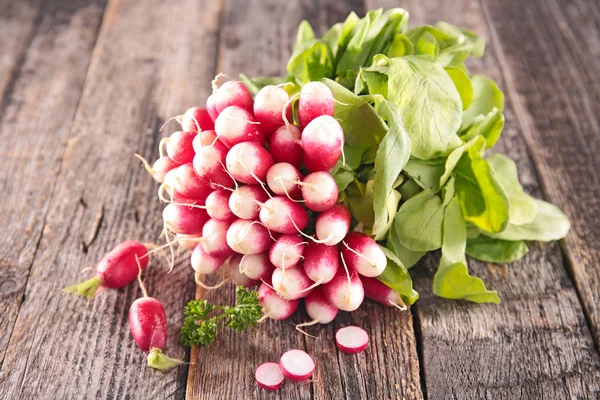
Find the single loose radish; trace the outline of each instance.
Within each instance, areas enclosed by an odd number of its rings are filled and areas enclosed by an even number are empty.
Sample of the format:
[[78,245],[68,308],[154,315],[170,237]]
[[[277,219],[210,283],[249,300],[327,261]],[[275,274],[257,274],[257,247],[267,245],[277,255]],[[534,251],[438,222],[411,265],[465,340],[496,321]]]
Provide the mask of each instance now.
[[301,137],[303,153],[303,160],[306,167],[310,172],[319,171],[328,171],[334,167],[342,154],[344,143],[344,133],[338,121],[334,118],[328,115],[323,115],[314,119],[303,129]]
[[265,139],[264,134],[259,124],[249,112],[239,107],[233,106],[225,109],[219,114],[215,122],[215,131],[218,137],[226,146],[230,148],[239,143],[246,142],[256,142],[263,145]]
[[238,181],[249,184],[259,184],[266,180],[267,171],[273,166],[273,159],[269,152],[261,145],[255,142],[244,142],[237,144],[230,149],[226,157],[226,167],[230,174]]
[[163,156],[158,159],[154,162],[152,166],[139,154],[135,154],[136,157],[141,160],[144,166],[147,171],[153,178],[157,182],[164,183],[165,175],[170,171],[178,167],[180,164],[174,161],[167,156]]
[[209,130],[214,130],[214,123],[207,110],[203,108],[197,107],[192,107],[185,112],[181,118],[181,125],[183,130],[196,133],[200,131]]
[[176,172],[173,182],[173,189],[184,196],[190,198],[202,201],[204,201],[213,190],[208,182],[198,177],[194,170],[193,163],[188,163],[182,165],[175,170]]
[[166,228],[175,233],[191,235],[196,234],[200,234],[204,225],[209,218],[207,212],[202,208],[193,207],[189,205],[181,203],[169,203],[163,211],[163,220]]
[[364,299],[364,290],[360,279],[357,273],[348,274],[343,268],[339,268],[335,277],[329,282],[323,285],[323,289],[325,297],[329,302],[341,310],[348,311],[354,311],[361,305]]
[[271,288],[266,283],[262,283],[258,290],[258,297],[260,305],[262,306],[265,317],[276,320],[283,320],[292,316],[297,309],[299,304],[299,300],[287,300],[282,298]]
[[304,257],[303,266],[305,272],[310,279],[315,282],[324,284],[332,280],[336,274],[339,267],[339,256],[337,246],[330,246],[323,244],[309,241],[304,250],[303,257]]
[[336,204],[338,197],[338,188],[336,183],[332,176],[328,173],[323,171],[318,171],[308,175],[302,180],[301,191],[306,206],[310,209],[314,211],[320,212],[328,210]]
[[272,277],[272,286],[280,296],[286,299],[291,300],[299,299],[305,297],[310,293],[312,282],[306,275],[302,267],[300,266],[283,269],[276,268],[273,272]]
[[285,124],[282,115],[285,106],[287,121],[291,120],[291,107],[289,103],[290,98],[288,94],[283,88],[272,85],[268,85],[259,90],[254,100],[254,114],[257,120],[261,125],[267,139],[280,127]]
[[309,82],[302,88],[299,99],[298,112],[298,116],[300,128],[303,129],[312,121],[316,118],[323,115],[333,116],[334,112],[334,97],[332,92],[327,86],[320,82]]
[[343,204],[336,204],[331,208],[321,213],[317,217],[315,227],[317,238],[325,244],[332,246],[339,244],[347,234],[350,226],[351,219],[351,215],[348,209]]
[[202,231],[202,238],[200,242],[205,252],[211,256],[220,257],[226,257],[234,254],[233,250],[228,245],[226,239],[227,232],[232,222],[221,221],[210,218],[204,225]]
[[278,196],[266,201],[262,206],[259,215],[261,222],[269,229],[275,232],[286,234],[293,234],[304,229],[308,222],[308,215],[305,209],[299,204],[294,202],[286,197]]
[[399,293],[386,285],[382,282],[375,278],[361,276],[360,278],[364,288],[365,296],[366,297],[385,306],[393,306],[403,311],[407,309],[407,308]]
[[374,277],[378,276],[383,272],[387,265],[387,258],[377,243],[371,237],[359,232],[351,232],[343,240],[340,247],[345,261],[350,269],[357,271],[360,275],[368,277]]
[[268,253],[264,253],[256,254],[251,254],[243,256],[234,256],[233,258],[239,257],[239,271],[253,280],[259,280],[270,279],[275,266],[270,262]]
[[173,160],[179,164],[184,164],[192,162],[195,154],[193,146],[193,141],[196,136],[196,132],[182,131],[173,132],[170,137],[162,139],[160,146],[162,146],[164,142],[167,155]]
[[285,378],[282,373],[278,364],[271,362],[261,364],[256,370],[255,373],[255,379],[258,386],[264,389],[273,391],[278,389],[282,384],[284,382]]
[[197,150],[193,160],[194,170],[198,177],[212,185],[214,187],[231,187],[235,186],[235,183],[231,176],[225,170],[225,162],[228,151],[227,147],[217,140],[211,145],[202,147]]
[[208,130],[197,133],[192,143],[193,149],[197,154],[201,148],[205,146],[210,146],[214,144],[218,139],[214,130]]
[[233,214],[242,219],[256,219],[259,215],[260,209],[260,205],[267,201],[268,197],[267,193],[259,186],[255,185],[248,185],[239,187],[231,193],[231,197],[229,199],[229,207]]
[[[301,198],[301,192],[297,183],[302,181],[302,176],[296,167],[289,163],[281,162],[282,163],[277,163],[271,166],[266,175],[267,185],[275,194],[288,197],[293,199],[297,199]],[[336,188],[336,194],[337,192],[337,186]]]
[[194,249],[192,253],[191,260],[191,267],[195,270],[197,274],[201,275],[210,274],[218,270],[224,263],[227,257],[217,257],[207,254],[204,250],[202,245],[199,242]]
[[301,130],[296,125],[290,124],[279,127],[271,137],[269,143],[269,149],[276,163],[277,162],[286,162],[291,164],[297,168],[300,168],[302,161]]
[[182,234],[177,234],[176,236],[178,245],[186,250],[193,251],[197,244],[199,243],[202,236],[201,234],[188,235]]
[[272,243],[272,240],[268,229],[262,225],[257,221],[238,219],[232,223],[227,232],[226,239],[228,245],[236,252],[242,254],[257,254],[267,251]]
[[283,269],[291,268],[297,265],[302,260],[303,256],[304,248],[307,243],[297,235],[281,235],[271,247],[269,251],[269,260],[275,267]]
[[282,374],[288,379],[296,381],[300,381],[308,379],[312,375],[315,368],[315,364],[312,358],[305,352],[301,350],[296,349],[290,350],[283,354],[280,360],[279,364]]
[[219,115],[227,108],[231,106],[237,106],[249,112],[253,112],[253,105],[254,101],[251,94],[243,83],[239,81],[230,81],[224,83],[210,96],[211,100],[211,106]]
[[95,276],[88,280],[66,288],[63,291],[67,293],[73,293],[90,298],[93,298],[96,293],[105,289],[116,289],[124,287],[136,279],[140,269],[144,269],[147,265],[148,261],[148,249],[142,244],[135,241],[126,241],[119,244],[103,257],[97,265],[95,269]]
[[369,340],[367,332],[362,328],[354,326],[348,326],[338,330],[335,336],[337,348],[343,352],[353,354],[361,352],[368,346]]
[[236,219],[236,215],[232,212],[229,206],[229,201],[232,193],[228,191],[224,190],[215,190],[206,198],[205,203],[207,214],[212,218],[222,221],[226,221],[231,222]]

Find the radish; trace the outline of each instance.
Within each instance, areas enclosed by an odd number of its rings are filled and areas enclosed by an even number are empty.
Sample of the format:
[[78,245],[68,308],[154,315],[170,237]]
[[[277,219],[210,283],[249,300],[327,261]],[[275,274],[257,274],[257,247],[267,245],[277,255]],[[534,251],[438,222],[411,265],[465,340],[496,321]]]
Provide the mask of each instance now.
[[338,271],[339,265],[339,255],[336,246],[329,246],[321,243],[309,242],[306,246],[303,254],[304,258],[303,265],[304,271],[311,280],[317,283],[323,284],[332,280]]
[[166,316],[164,307],[160,301],[150,297],[142,297],[133,302],[129,310],[128,316],[128,320],[132,335],[138,347],[147,354],[147,358],[148,366],[160,370],[165,370],[183,363],[183,361],[167,357],[163,352],[167,339]]
[[283,269],[294,267],[303,259],[304,246],[308,243],[296,235],[281,235],[271,247],[269,251],[269,260],[275,267]]
[[360,277],[366,297],[385,306],[392,306],[396,307],[402,311],[406,310],[407,308],[399,293],[389,287],[382,282],[375,278],[371,278],[362,276],[364,277]]
[[172,201],[176,195],[182,196],[176,193],[174,188],[175,186],[175,179],[177,176],[177,170],[180,168],[178,167],[168,171],[164,176],[163,181],[158,190],[158,196],[161,201],[166,202],[170,201],[164,197],[164,191],[166,190],[169,194]]
[[225,109],[219,114],[215,122],[215,131],[218,137],[226,146],[230,148],[239,143],[246,142],[257,142],[261,144],[265,141],[264,134],[259,124],[249,112],[239,107],[233,106]]
[[286,299],[291,300],[299,299],[307,296],[312,288],[311,286],[313,283],[308,277],[301,266],[297,266],[291,268],[281,269],[277,268],[273,271],[272,278],[272,287],[276,290],[277,294]]
[[206,210],[209,216],[214,219],[222,221],[228,221],[230,222],[236,219],[235,215],[231,210],[229,206],[229,201],[232,193],[225,190],[215,190],[206,198],[205,203]]
[[242,254],[256,254],[264,252],[269,248],[273,241],[267,228],[261,225],[259,221],[253,221],[238,219],[232,223],[227,232],[226,237],[227,244],[236,252]]
[[269,255],[266,253],[255,254],[251,254],[243,256],[244,257],[237,255],[232,258],[240,258],[238,265],[239,267],[239,271],[251,279],[258,280],[270,279],[274,268],[269,259]]
[[221,221],[210,218],[204,225],[202,231],[202,238],[200,242],[205,252],[211,256],[220,257],[225,257],[233,255],[234,253],[227,243],[226,238],[227,232],[231,224],[230,222]]
[[273,159],[269,152],[260,144],[253,142],[245,142],[237,144],[230,149],[226,157],[226,167],[228,172],[238,181],[249,184],[255,184],[264,182],[266,178],[267,172],[273,165]]
[[288,351],[282,355],[279,364],[282,374],[288,379],[295,381],[300,381],[308,379],[312,375],[315,368],[315,364],[312,358],[305,352],[301,350],[294,349]]
[[281,162],[282,163],[277,163],[271,166],[266,175],[267,184],[273,193],[290,198],[295,199],[301,198],[301,192],[298,183],[302,180],[302,176],[296,167],[289,163]]
[[320,212],[328,210],[336,204],[338,197],[338,188],[336,183],[332,176],[328,173],[323,171],[318,171],[308,175],[302,180],[301,191],[306,206],[313,211]]
[[282,115],[285,107],[286,117],[288,121],[292,119],[291,111],[291,107],[289,103],[290,98],[288,94],[283,88],[272,85],[268,85],[259,90],[255,97],[253,109],[255,117],[260,124],[267,139],[280,127],[285,124]]
[[334,115],[334,97],[332,92],[327,86],[320,82],[308,82],[302,89],[300,93],[298,109],[298,117],[300,128],[303,129],[312,121],[316,118],[323,115],[332,116]]
[[307,322],[296,325],[297,330],[307,335],[309,335],[301,329],[301,327],[314,325],[318,323],[321,324],[327,324],[333,321],[337,315],[339,309],[327,301],[324,295],[321,287],[316,287],[305,299],[305,306],[307,313],[312,320]]
[[364,299],[364,290],[360,279],[357,273],[349,274],[349,272],[338,269],[338,272],[334,278],[329,282],[323,285],[323,289],[325,297],[329,302],[341,310],[348,311],[354,311],[361,305]]
[[293,234],[303,230],[306,226],[308,222],[308,215],[305,209],[300,205],[285,197],[277,196],[266,201],[261,207],[259,215],[261,222],[269,229],[275,232],[286,234]]
[[282,298],[271,288],[267,284],[263,282],[258,290],[258,297],[260,305],[263,307],[264,317],[276,320],[283,320],[292,316],[297,309],[299,304],[299,300],[287,300]]
[[255,373],[255,379],[258,386],[264,389],[273,391],[278,389],[283,383],[285,379],[282,373],[278,364],[271,362],[261,364],[256,370]]
[[210,274],[218,270],[224,263],[227,257],[220,257],[212,256],[206,253],[202,245],[198,243],[193,251],[190,259],[192,268],[200,275]]
[[227,271],[228,279],[232,281],[236,286],[251,287],[257,285],[259,281],[251,278],[244,273],[240,271],[239,264],[243,257],[240,255],[236,255],[229,259]]
[[354,326],[348,326],[338,330],[335,336],[337,348],[343,352],[353,354],[361,352],[368,346],[369,340],[367,332],[362,328]]
[[259,215],[260,205],[267,201],[268,197],[267,193],[257,185],[247,185],[239,187],[231,193],[229,200],[229,207],[233,214],[242,219],[256,219]]
[[[202,201],[204,201],[213,190],[208,182],[198,177],[194,170],[193,163],[188,163],[182,165],[176,169],[176,173],[173,179],[173,189],[182,195],[186,197]],[[165,176],[165,178],[165,184],[167,181]]]
[[173,132],[170,137],[162,139],[159,145],[161,149],[164,143],[167,155],[173,160],[179,164],[185,164],[193,161],[195,151],[194,153],[193,141],[196,136],[196,132],[182,131]]
[[181,118],[181,125],[183,130],[190,132],[198,133],[199,131],[212,130],[214,129],[214,124],[213,120],[206,109],[198,107],[192,107],[183,114]]
[[214,107],[214,111],[219,115],[227,108],[231,106],[237,106],[249,112],[253,112],[254,99],[244,84],[239,81],[230,81],[224,83],[214,91],[210,98],[210,108],[207,103],[207,109]]
[[197,150],[193,162],[194,171],[199,178],[209,183],[214,187],[231,187],[235,186],[235,183],[231,176],[225,171],[225,162],[228,151],[227,147],[219,141],[215,141],[212,145],[204,146],[198,149]]
[[160,183],[163,183],[165,179],[165,175],[170,171],[176,169],[180,164],[174,161],[167,156],[163,156],[158,159],[154,162],[152,166],[139,154],[135,154],[135,158],[136,157],[141,160],[144,166],[148,173],[152,176],[154,180]]
[[206,109],[212,121],[214,122],[218,116],[219,113],[217,112],[215,104],[216,97],[211,94],[207,99],[206,102]]
[[287,162],[298,168],[300,168],[302,161],[301,130],[296,125],[290,124],[279,127],[271,137],[269,143],[269,149],[276,163],[277,162]]
[[200,241],[200,238],[203,236],[199,234],[189,235],[181,234],[177,234],[176,236],[178,245],[186,250],[193,251],[196,246]]
[[342,242],[341,249],[342,254],[349,268],[358,272],[361,276],[374,277],[378,276],[383,272],[387,265],[387,258],[377,243],[371,237],[359,232],[350,232]]
[[193,207],[189,205],[180,203],[170,203],[163,209],[163,220],[166,228],[172,232],[180,234],[188,234],[186,235],[200,234],[204,225],[209,219],[207,212],[202,208]]
[[311,121],[302,131],[301,139],[303,152],[303,159],[306,169],[312,172],[317,171],[328,171],[333,168],[343,154],[344,138],[344,133],[338,121],[334,118],[328,115],[322,115]]
[[74,293],[91,298],[104,289],[119,289],[129,284],[135,279],[141,269],[143,270],[147,266],[149,253],[146,247],[141,243],[134,241],[126,241],[119,244],[103,257],[97,265],[95,269],[94,277],[85,281],[63,289],[64,293]]
[[351,219],[351,215],[348,209],[343,204],[336,204],[331,208],[321,213],[317,217],[315,227],[316,235],[320,242],[331,246],[336,245],[347,235],[350,225]]
[[204,131],[197,133],[192,142],[192,147],[197,154],[201,148],[205,146],[210,146],[218,140],[216,134],[213,130]]

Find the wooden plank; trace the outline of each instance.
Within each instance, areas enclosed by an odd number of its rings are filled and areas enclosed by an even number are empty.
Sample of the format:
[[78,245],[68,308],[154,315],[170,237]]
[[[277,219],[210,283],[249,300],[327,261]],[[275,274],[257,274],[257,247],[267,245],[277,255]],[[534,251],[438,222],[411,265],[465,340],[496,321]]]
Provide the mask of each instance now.
[[[0,158],[0,187],[4,195],[0,216],[5,234],[0,237],[0,365],[2,365],[11,334],[22,302],[32,263],[38,251],[50,198],[53,192],[62,157],[82,90],[86,73],[102,15],[104,2],[67,1],[45,5],[42,11],[37,3],[17,2],[2,5],[3,11],[0,20],[0,98],[5,100],[5,107],[0,110],[0,138],[4,156]],[[0,381],[6,376],[2,367]]]
[[[367,302],[358,311],[351,313],[341,312],[335,322],[326,326],[309,328],[309,333],[320,336],[318,340],[302,337],[293,326],[308,319],[303,310],[289,320],[278,322],[270,321],[246,334],[228,333],[217,339],[211,348],[192,349],[187,399],[248,399],[252,398],[295,399],[365,398],[380,399],[421,399],[418,362],[411,315]],[[271,1],[225,2],[218,70],[233,76],[242,71],[255,75],[280,75],[284,73],[298,23],[303,17],[310,21],[317,32],[324,32],[331,24],[343,20],[352,9],[362,15],[362,3],[326,1],[305,4]],[[279,391],[270,393],[258,388],[254,383],[253,372],[261,362],[277,361],[283,352],[293,348],[301,348],[313,355],[317,365],[314,378],[308,383],[285,383]],[[365,352],[357,356],[342,355],[336,350],[333,336],[338,327],[357,323],[370,333],[371,345]],[[234,289],[230,287],[205,295],[211,302],[234,304]],[[205,297],[203,291],[199,290],[198,297]]]
[[[105,292],[91,302],[61,293],[63,287],[90,275],[79,273],[83,267],[94,264],[106,252],[123,239],[156,241],[161,228],[160,207],[156,198],[156,186],[133,156],[134,151],[150,157],[157,157],[158,128],[167,118],[183,111],[188,106],[205,100],[214,70],[219,4],[211,1],[184,0],[165,2],[159,0],[120,2],[110,1],[105,12],[97,45],[94,50],[83,94],[70,132],[54,194],[50,206],[22,306],[8,348],[2,370],[0,391],[7,398],[180,398],[184,396],[186,368],[182,367],[165,374],[147,368],[144,355],[136,347],[130,335],[127,319],[128,306],[141,294],[135,284],[122,290]],[[170,337],[165,351],[174,356],[185,354],[177,344],[176,334],[180,326],[183,304],[193,296],[194,287],[191,270],[187,263],[178,263],[171,274],[166,274],[166,265],[155,260],[144,274],[148,291],[162,301],[167,311]],[[75,37],[62,38],[59,42],[74,41],[86,32],[84,20],[79,20]],[[64,67],[65,61],[82,57],[79,52],[69,58],[44,58]],[[46,122],[46,111],[30,113],[28,120]],[[52,96],[57,89],[48,81],[46,90]],[[66,28],[59,24],[48,28],[59,32]]]
[[499,7],[497,3],[484,2],[486,13],[493,31],[492,40],[501,50],[499,60],[511,101],[515,104],[516,116],[523,127],[523,136],[529,147],[539,173],[544,191],[551,201],[563,208],[572,221],[572,229],[563,246],[568,264],[588,317],[596,345],[596,350],[600,349],[600,241],[600,225],[596,222],[600,213],[600,152],[600,83],[598,79],[600,47],[600,9],[597,1],[581,0],[570,2],[550,1],[528,2],[519,6],[520,10],[516,11],[514,2],[508,2]]
[[[498,290],[503,301],[501,305],[483,305],[445,300],[432,296],[431,281],[437,267],[438,257],[432,255],[413,271],[416,286],[422,297],[413,308],[420,326],[420,345],[427,398],[432,399],[467,399],[490,398],[498,399],[533,398],[592,398],[599,390],[600,363],[594,349],[594,344],[575,290],[565,269],[558,243],[544,245],[536,244],[531,246],[529,254],[519,262],[503,266],[469,261],[471,273],[482,278],[492,288]],[[482,34],[489,42],[490,36],[484,15],[477,1],[464,0],[457,2],[373,2],[385,6],[402,6],[411,13],[411,26],[443,20],[463,26]],[[515,116],[515,109],[522,106],[513,102],[513,96],[509,93],[506,114],[506,128],[497,150],[516,160],[525,189],[537,197],[541,197],[539,178],[523,137],[526,127]],[[472,71],[492,76],[508,92],[512,89],[503,79],[504,65],[499,63],[497,43],[491,43],[483,60],[469,65]],[[515,48],[522,45],[523,36],[512,38]],[[524,51],[519,58],[519,63],[531,57]],[[514,28],[514,21],[507,20],[507,31]],[[519,108],[519,113],[527,114],[529,109]],[[530,75],[536,75],[535,70],[529,70]]]

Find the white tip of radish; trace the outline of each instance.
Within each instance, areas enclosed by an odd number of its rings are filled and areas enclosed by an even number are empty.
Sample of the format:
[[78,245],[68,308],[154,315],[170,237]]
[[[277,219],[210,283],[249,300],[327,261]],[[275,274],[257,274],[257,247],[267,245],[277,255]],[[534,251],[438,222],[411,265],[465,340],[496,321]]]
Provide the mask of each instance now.
[[319,214],[317,218],[315,228],[317,238],[325,244],[330,246],[337,245],[346,235],[350,227],[351,215],[347,208],[341,204],[336,204],[331,208]]
[[264,389],[269,390],[277,390],[282,384],[284,382],[285,378],[278,364],[271,362],[261,364],[256,370],[255,373],[255,379],[258,386]]
[[369,340],[367,332],[360,327],[352,326],[348,326],[338,330],[336,333],[336,347],[343,352],[352,354],[361,352],[368,346]]
[[228,172],[238,181],[248,184],[259,184],[266,180],[267,171],[273,166],[273,159],[269,152],[261,145],[255,142],[243,142],[235,145],[228,152],[226,158],[226,167]]
[[308,379],[313,373],[315,368],[315,364],[312,358],[305,351],[295,349],[294,350],[290,350],[283,354],[279,362],[279,366],[284,377],[296,381],[300,381]]
[[362,276],[371,277],[379,276],[385,269],[387,265],[387,258],[377,243],[371,237],[359,232],[351,232],[346,237],[341,244],[341,250],[348,267],[356,271]]
[[319,212],[325,211],[332,207],[336,204],[338,197],[338,188],[336,183],[332,176],[328,173],[323,171],[319,171],[310,174],[305,177],[302,182],[305,184],[301,186],[302,197],[305,201],[305,205],[311,210]]
[[215,131],[218,137],[226,146],[230,148],[239,143],[248,141],[264,143],[264,135],[258,123],[249,112],[239,107],[232,106],[226,108],[220,113],[215,122]]

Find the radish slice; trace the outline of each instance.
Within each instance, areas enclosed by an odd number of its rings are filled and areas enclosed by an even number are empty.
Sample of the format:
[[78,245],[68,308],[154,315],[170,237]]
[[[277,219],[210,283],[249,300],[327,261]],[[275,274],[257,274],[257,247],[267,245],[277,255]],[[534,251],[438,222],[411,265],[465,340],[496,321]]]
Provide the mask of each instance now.
[[356,326],[348,326],[338,330],[336,333],[336,347],[343,352],[352,354],[361,352],[368,346],[369,338],[367,332],[361,328]]
[[279,364],[271,362],[261,364],[256,370],[255,373],[255,379],[258,386],[264,389],[269,390],[277,390],[282,384],[285,378],[280,369]]
[[294,350],[290,350],[283,354],[280,360],[279,365],[281,371],[285,377],[291,380],[298,381],[306,380],[312,375],[315,368],[315,364],[312,358],[305,351],[295,349]]

